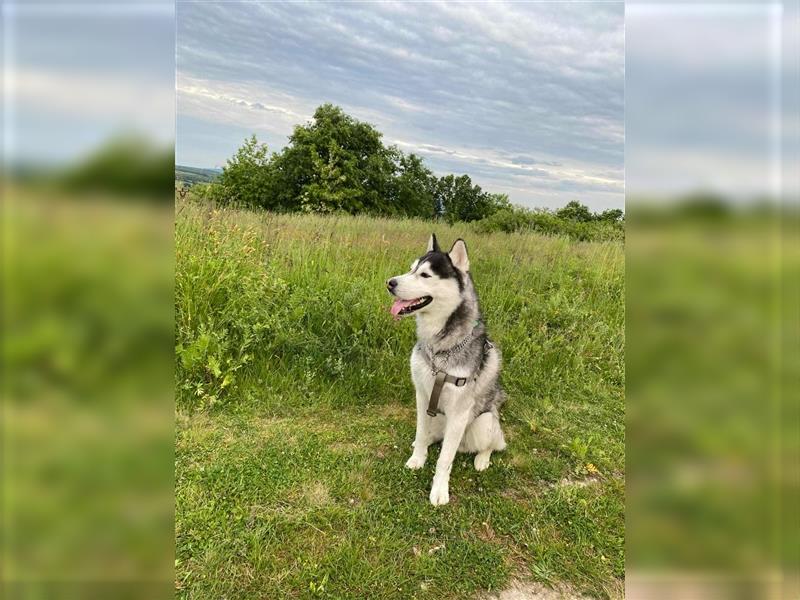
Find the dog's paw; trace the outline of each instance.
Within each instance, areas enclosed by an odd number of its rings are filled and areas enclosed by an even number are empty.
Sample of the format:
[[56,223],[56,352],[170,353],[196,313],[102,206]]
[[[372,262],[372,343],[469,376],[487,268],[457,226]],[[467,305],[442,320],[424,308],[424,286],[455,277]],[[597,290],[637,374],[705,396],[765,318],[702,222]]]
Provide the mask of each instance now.
[[423,457],[419,457],[413,454],[408,460],[405,465],[405,467],[414,470],[420,469],[424,466],[426,459]]
[[474,466],[477,472],[483,471],[487,469],[490,465],[490,453],[480,453],[475,456],[474,462]]
[[447,484],[443,485],[438,485],[434,484],[431,490],[430,495],[430,501],[432,505],[436,506],[445,505],[449,503],[449,490]]

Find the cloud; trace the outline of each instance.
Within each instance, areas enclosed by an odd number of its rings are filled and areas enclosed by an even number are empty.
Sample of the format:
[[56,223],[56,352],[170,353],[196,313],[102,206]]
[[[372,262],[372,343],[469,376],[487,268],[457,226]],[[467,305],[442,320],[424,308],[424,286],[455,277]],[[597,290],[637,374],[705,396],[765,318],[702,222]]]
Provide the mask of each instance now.
[[[578,186],[587,195],[581,199],[590,204],[593,190],[612,187],[623,205],[623,4],[515,3],[457,4],[452,3],[388,4],[178,3],[177,43],[179,136],[192,136],[201,121],[229,125],[232,139],[248,128],[284,144],[294,125],[307,121],[317,105],[330,101],[382,131],[387,142],[421,154],[437,173],[457,168],[488,189],[505,177],[520,177],[512,200],[522,203],[550,191],[553,205],[564,204],[564,185]],[[192,164],[209,155],[178,140],[178,161]],[[210,157],[218,165],[226,156]]]
[[[624,187],[622,173],[602,172],[593,171],[588,165],[565,166],[561,163],[550,161],[541,161],[526,157],[527,162],[519,163],[519,156],[507,156],[501,151],[476,150],[472,151],[442,147],[423,143],[415,143],[399,140],[391,141],[402,149],[424,155],[443,155],[453,162],[474,166],[471,171],[486,174],[494,173],[513,176],[520,180],[529,179],[530,184],[548,185],[554,190],[553,183],[572,183],[572,189],[589,190],[593,189],[616,190],[622,191]],[[468,173],[471,169],[465,169]]]
[[255,100],[249,100],[238,95],[235,91],[231,92],[224,91],[224,86],[216,85],[206,81],[205,85],[187,84],[178,84],[177,91],[180,97],[187,100],[192,98],[199,101],[200,106],[206,100],[213,102],[218,102],[238,105],[247,109],[269,112],[288,118],[295,122],[304,118],[302,114],[280,105],[270,104]]

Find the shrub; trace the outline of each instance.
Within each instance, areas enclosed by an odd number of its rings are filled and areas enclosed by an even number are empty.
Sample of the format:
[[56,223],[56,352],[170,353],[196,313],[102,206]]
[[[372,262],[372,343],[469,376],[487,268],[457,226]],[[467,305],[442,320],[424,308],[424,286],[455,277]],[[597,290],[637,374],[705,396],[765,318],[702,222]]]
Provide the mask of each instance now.
[[519,207],[509,207],[501,209],[489,216],[474,223],[473,227],[479,233],[502,232],[509,233],[531,231],[553,236],[562,236],[581,241],[596,241],[619,240],[624,239],[624,228],[622,222],[595,218],[588,221],[583,220],[583,211],[580,219],[573,220],[560,216],[561,212],[554,213],[541,209],[532,210]]

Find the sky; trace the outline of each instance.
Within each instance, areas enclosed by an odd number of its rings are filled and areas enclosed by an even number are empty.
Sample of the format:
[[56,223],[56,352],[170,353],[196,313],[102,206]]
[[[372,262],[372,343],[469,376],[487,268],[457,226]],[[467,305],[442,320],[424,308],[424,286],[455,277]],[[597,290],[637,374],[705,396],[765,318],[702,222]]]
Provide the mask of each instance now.
[[798,112],[798,34],[800,30],[796,6],[774,2],[678,3],[660,4],[628,2],[626,10],[626,190],[631,198],[665,201],[697,189],[721,194],[734,203],[745,203],[766,195],[774,197],[797,190],[797,174],[789,172],[786,160],[797,159],[799,122]]
[[5,0],[0,7],[2,11],[3,108],[3,160],[12,163],[56,165],[80,160],[117,134],[131,132],[143,135],[158,145],[167,147],[173,143],[175,132],[174,4],[169,0],[149,0],[145,2],[128,2],[121,0],[92,0],[61,3]]
[[[137,131],[162,144],[171,145],[178,125],[177,161],[198,166],[220,166],[253,131],[274,149],[280,149],[294,125],[306,121],[321,101],[337,102],[355,116],[378,125],[388,142],[421,154],[438,173],[468,173],[487,190],[508,193],[517,204],[557,206],[574,197],[596,209],[622,205],[622,178],[629,196],[671,197],[704,188],[740,201],[777,190],[796,195],[800,185],[796,164],[800,151],[800,87],[798,76],[800,24],[796,2],[627,2],[623,43],[622,5],[593,3],[543,3],[447,5],[322,4],[180,3],[177,8],[171,0],[88,0],[61,3],[7,0],[2,3],[3,113],[3,161],[57,164],[78,160],[121,131]],[[623,67],[625,121],[623,130]]]
[[357,119],[374,124],[384,135],[384,143],[421,155],[436,174],[466,173],[487,191],[507,193],[514,203],[531,207],[556,208],[576,199],[596,210],[624,207],[624,6],[622,2],[570,3],[329,3],[177,2],[177,128],[176,163],[201,167],[221,167],[252,132],[273,151],[281,150],[295,126],[307,122],[318,105],[331,101]]

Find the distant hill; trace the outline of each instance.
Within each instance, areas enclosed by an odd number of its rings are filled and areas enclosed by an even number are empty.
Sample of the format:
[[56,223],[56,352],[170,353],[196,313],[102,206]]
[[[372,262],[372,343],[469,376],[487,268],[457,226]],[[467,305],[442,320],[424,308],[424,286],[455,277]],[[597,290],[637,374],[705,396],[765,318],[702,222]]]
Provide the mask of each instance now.
[[210,169],[179,165],[175,165],[175,181],[179,181],[191,185],[198,183],[203,183],[212,182],[222,173],[222,169]]

